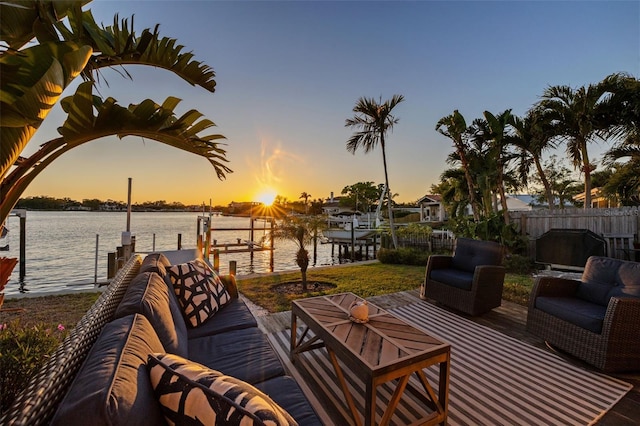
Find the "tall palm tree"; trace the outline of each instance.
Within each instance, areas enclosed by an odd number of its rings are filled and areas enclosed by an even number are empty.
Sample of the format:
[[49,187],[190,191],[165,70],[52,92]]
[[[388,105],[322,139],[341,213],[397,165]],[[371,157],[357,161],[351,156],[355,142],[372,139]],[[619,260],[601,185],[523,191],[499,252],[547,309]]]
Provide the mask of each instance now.
[[299,198],[300,199],[304,199],[305,210],[305,214],[308,214],[308,199],[312,196],[306,192],[302,192]]
[[[193,110],[178,118],[172,113],[180,99],[170,98],[160,105],[149,99],[125,109],[118,105],[113,98],[102,99],[93,93],[92,87],[99,78],[99,69],[132,64],[149,65],[171,71],[192,85],[198,85],[211,92],[215,89],[214,71],[208,66],[193,60],[193,53],[182,53],[183,47],[176,44],[176,40],[160,36],[156,28],[152,30],[145,29],[138,37],[126,18],[119,23],[117,15],[112,26],[102,27],[96,24],[90,11],[82,11],[82,6],[88,1],[9,0],[0,3],[0,35],[5,47],[0,56],[0,105],[3,113],[0,119],[0,183],[3,196],[0,202],[0,227],[26,187],[40,171],[61,154],[81,144],[108,135],[135,135],[159,141],[204,157],[213,165],[220,180],[231,171],[226,165],[225,151],[221,149],[217,141],[224,137],[217,135],[198,136],[200,132],[214,125],[210,120],[200,120],[202,115]],[[79,75],[88,82],[80,85],[75,95],[64,99],[61,104],[69,116],[60,131],[62,137],[48,142],[29,158],[24,158],[20,155],[47,115],[59,100],[63,92]],[[61,20],[68,17],[69,27]],[[35,37],[37,44],[27,45]],[[121,73],[130,77],[122,68]]]
[[398,123],[399,119],[392,114],[392,110],[401,102],[405,99],[403,95],[395,95],[390,99],[383,103],[381,97],[378,102],[373,98],[360,98],[353,109],[354,117],[346,120],[345,127],[360,129],[350,137],[347,143],[347,150],[354,155],[358,148],[363,148],[366,153],[371,152],[379,143],[382,151],[384,171],[388,205],[389,221],[394,248],[398,247],[397,237],[394,222],[388,175],[386,152],[386,137],[387,131],[392,130],[393,126]]
[[528,177],[530,169],[530,164],[534,165],[538,176],[543,185],[548,205],[550,210],[554,210],[555,205],[553,193],[551,185],[544,172],[542,164],[542,156],[545,151],[550,148],[555,148],[551,132],[547,127],[548,123],[544,119],[539,110],[532,107],[523,118],[513,115],[510,122],[514,132],[508,139],[508,143],[516,147],[520,152],[518,170],[520,179],[524,185],[528,185]]
[[484,116],[487,123],[489,132],[487,135],[491,144],[491,151],[496,161],[496,184],[497,190],[500,196],[500,201],[502,209],[503,217],[505,224],[509,224],[509,215],[505,191],[504,178],[505,171],[507,164],[513,157],[508,151],[508,146],[507,142],[508,134],[508,128],[511,117],[511,110],[509,109],[504,111],[496,116],[488,111],[484,111]]
[[606,110],[607,88],[605,84],[600,83],[574,89],[564,85],[548,87],[543,94],[539,106],[543,109],[543,113],[549,116],[555,132],[561,140],[567,142],[567,150],[575,168],[579,168],[584,175],[585,204],[583,208],[591,208],[591,173],[596,167],[590,160],[588,148],[588,144],[598,139],[602,139],[608,127],[600,118]]
[[467,126],[464,118],[457,109],[452,114],[440,119],[436,125],[436,130],[440,133],[452,140],[457,155],[464,171],[469,195],[469,200],[472,208],[474,220],[479,222],[480,216],[478,210],[475,194],[475,188],[469,168],[469,162],[467,156],[468,147],[465,139],[465,135],[467,131]]

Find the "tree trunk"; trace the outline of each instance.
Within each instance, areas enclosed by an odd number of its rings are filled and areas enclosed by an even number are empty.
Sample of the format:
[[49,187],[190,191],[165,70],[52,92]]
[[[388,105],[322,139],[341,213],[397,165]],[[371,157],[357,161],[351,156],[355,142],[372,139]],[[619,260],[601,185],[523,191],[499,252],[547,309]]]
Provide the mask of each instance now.
[[583,168],[585,183],[585,196],[584,209],[590,209],[591,207],[591,165],[589,160],[588,153],[586,145],[586,141],[581,141],[581,147],[583,163]]
[[387,169],[386,152],[385,143],[383,134],[382,133],[380,138],[382,151],[383,155],[383,164],[384,168],[385,182],[387,193],[388,209],[389,221],[392,239],[393,246],[394,250],[398,248],[398,245],[396,231],[394,225],[394,221],[392,207],[391,193],[389,185],[388,174]]
[[460,157],[464,171],[468,189],[469,195],[469,201],[471,205],[472,209],[473,217],[475,222],[479,221],[480,217],[475,197],[475,190],[469,169],[468,163],[462,149],[458,147],[458,153]]
[[545,190],[546,197],[548,202],[550,212],[553,211],[555,207],[554,204],[554,198],[550,183],[549,182],[540,163],[540,158],[534,155],[534,162],[539,175]]

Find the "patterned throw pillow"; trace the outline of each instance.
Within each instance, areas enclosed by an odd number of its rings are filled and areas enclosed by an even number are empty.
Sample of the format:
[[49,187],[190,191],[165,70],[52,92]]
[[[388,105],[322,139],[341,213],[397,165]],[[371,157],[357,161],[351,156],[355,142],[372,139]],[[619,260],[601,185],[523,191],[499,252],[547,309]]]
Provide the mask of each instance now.
[[157,398],[162,407],[165,418],[169,424],[210,425],[218,424],[231,425],[263,425],[274,426],[297,425],[294,419],[283,409],[264,393],[247,383],[173,354],[150,354],[148,360],[148,367],[151,383]]
[[230,300],[230,296],[224,285],[216,273],[209,268],[202,260],[198,260],[172,266],[167,271],[176,295],[184,314],[186,322],[194,328],[202,324],[211,317]]

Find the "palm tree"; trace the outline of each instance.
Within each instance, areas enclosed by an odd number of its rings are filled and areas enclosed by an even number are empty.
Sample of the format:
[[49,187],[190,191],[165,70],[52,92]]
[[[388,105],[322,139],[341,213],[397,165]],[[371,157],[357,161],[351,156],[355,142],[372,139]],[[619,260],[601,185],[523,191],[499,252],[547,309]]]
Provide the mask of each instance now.
[[[96,24],[90,11],[82,11],[83,2],[69,1],[11,0],[0,3],[0,36],[6,47],[0,55],[0,98],[2,113],[0,121],[0,189],[3,195],[0,205],[0,228],[27,185],[54,159],[76,146],[109,135],[146,137],[203,156],[213,165],[220,180],[232,171],[225,165],[225,152],[217,141],[224,137],[216,134],[200,136],[200,132],[215,125],[193,109],[178,118],[173,111],[181,100],[170,97],[160,105],[148,99],[128,108],[120,107],[113,98],[102,99],[94,94],[93,89],[101,68],[136,64],[149,65],[171,71],[192,85],[198,85],[211,92],[215,89],[214,72],[209,66],[193,60],[193,53],[182,53],[183,47],[176,44],[176,40],[159,36],[157,27],[152,30],[146,29],[138,37],[126,18],[119,23],[116,15],[112,26],[102,28]],[[32,156],[23,159],[20,155],[46,116],[78,75],[87,81],[79,85],[75,94],[62,100],[61,104],[68,117],[60,129],[61,137],[46,143]],[[27,45],[34,37],[39,42],[35,45]],[[69,28],[62,21],[63,17],[69,18]]]
[[505,190],[504,179],[505,169],[508,163],[513,157],[507,151],[508,144],[506,142],[508,135],[507,127],[511,119],[511,110],[509,109],[495,116],[489,111],[484,111],[484,116],[487,123],[489,132],[487,135],[491,144],[491,151],[496,161],[496,184],[497,190],[500,196],[500,201],[505,224],[509,224],[509,215]]
[[520,152],[518,170],[520,180],[526,186],[528,183],[528,177],[531,164],[535,165],[536,172],[544,188],[546,199],[550,210],[553,210],[555,206],[553,193],[551,185],[544,172],[542,164],[542,156],[544,151],[550,148],[555,148],[550,131],[544,127],[548,124],[537,109],[531,108],[523,118],[513,115],[510,122],[514,132],[508,139],[508,143],[516,147]]
[[388,204],[389,221],[394,249],[398,247],[397,237],[394,224],[391,196],[391,192],[389,184],[386,154],[386,137],[387,131],[392,130],[393,126],[398,123],[399,119],[392,115],[392,111],[398,104],[404,100],[404,96],[400,95],[395,95],[390,99],[383,103],[381,97],[378,102],[372,98],[361,97],[353,108],[354,117],[346,120],[344,126],[359,129],[347,142],[347,150],[354,155],[358,148],[363,148],[366,153],[371,152],[379,143],[382,151],[385,180]]
[[479,221],[480,217],[478,210],[476,201],[474,184],[472,178],[469,168],[469,162],[467,158],[467,142],[465,139],[465,134],[467,131],[467,126],[464,118],[457,109],[451,115],[441,118],[436,125],[436,130],[440,133],[452,140],[457,155],[464,171],[469,197],[469,201],[472,207],[473,215],[475,221]]
[[297,217],[285,216],[280,223],[275,227],[272,238],[279,240],[286,240],[295,242],[298,247],[296,254],[296,264],[300,267],[301,273],[301,283],[303,292],[307,292],[307,271],[309,264],[309,254],[305,247],[311,241],[313,236],[311,230],[312,227],[302,217]]
[[579,168],[584,175],[584,181],[585,201],[584,208],[591,208],[591,173],[596,167],[590,160],[588,149],[588,144],[599,138],[602,139],[608,127],[601,119],[606,110],[606,84],[598,83],[576,89],[564,85],[548,87],[544,92],[539,105],[542,109],[544,114],[549,116],[556,135],[563,141],[567,142],[567,150],[575,168]]
[[308,214],[308,199],[312,196],[306,192],[302,192],[299,198],[300,199],[304,199],[305,210],[305,214]]

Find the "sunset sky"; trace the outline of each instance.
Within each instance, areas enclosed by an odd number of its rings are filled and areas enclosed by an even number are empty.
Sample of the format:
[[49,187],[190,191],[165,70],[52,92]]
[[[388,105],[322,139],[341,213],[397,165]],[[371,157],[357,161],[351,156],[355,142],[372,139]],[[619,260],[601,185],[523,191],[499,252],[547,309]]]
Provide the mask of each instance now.
[[[640,76],[640,1],[534,1],[300,2],[140,1],[95,1],[88,4],[97,22],[110,26],[116,13],[122,18],[134,15],[136,32],[159,23],[161,35],[175,38],[199,59],[215,69],[217,86],[214,94],[191,86],[170,72],[148,67],[128,67],[132,81],[113,71],[104,71],[99,91],[125,105],[149,98],[161,104],[169,95],[184,99],[177,109],[179,114],[195,108],[217,124],[215,131],[226,136],[227,159],[234,172],[221,182],[206,160],[150,140],[108,138],[90,143],[59,158],[33,182],[24,196],[46,195],[80,200],[88,198],[127,200],[127,177],[133,178],[133,202],[160,200],[223,205],[233,201],[254,201],[269,190],[296,202],[304,191],[314,199],[340,193],[343,187],[363,181],[384,182],[381,149],[365,154],[362,150],[353,155],[346,151],[346,142],[353,131],[343,126],[360,96],[388,99],[398,93],[407,99],[393,111],[400,120],[388,138],[389,183],[399,202],[411,202],[426,194],[448,166],[444,159],[453,150],[449,141],[434,130],[438,120],[458,109],[470,123],[487,109],[495,114],[511,108],[514,114],[524,115],[549,85],[579,86],[596,83],[615,71]],[[33,153],[41,143],[54,138],[65,117],[58,105],[32,140],[24,154]],[[597,159],[608,146],[604,144],[591,146]],[[564,146],[555,153],[565,159]],[[75,85],[64,93],[71,96]]]

